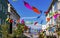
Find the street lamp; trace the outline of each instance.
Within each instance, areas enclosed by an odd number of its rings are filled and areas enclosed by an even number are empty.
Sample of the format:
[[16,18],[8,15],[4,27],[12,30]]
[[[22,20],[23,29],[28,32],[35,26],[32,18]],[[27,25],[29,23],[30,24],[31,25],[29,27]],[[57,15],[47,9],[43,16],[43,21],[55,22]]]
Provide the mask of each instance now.
[[[12,24],[13,20],[12,19],[9,21],[9,33],[12,34]],[[10,20],[10,15],[11,15],[9,11],[7,14],[7,18],[9,18]]]

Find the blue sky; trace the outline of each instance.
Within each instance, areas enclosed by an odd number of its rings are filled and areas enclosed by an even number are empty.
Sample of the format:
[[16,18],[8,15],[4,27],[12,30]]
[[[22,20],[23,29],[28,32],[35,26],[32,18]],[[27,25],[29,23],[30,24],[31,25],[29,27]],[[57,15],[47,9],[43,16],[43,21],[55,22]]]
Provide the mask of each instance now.
[[[48,9],[50,5],[52,0],[17,0],[14,2],[13,0],[9,0],[9,1],[13,6],[16,10],[17,12],[21,17],[21,18],[26,17],[36,17],[40,15],[41,15],[41,18],[37,19],[36,18],[30,19],[24,19],[29,21],[31,20],[32,21],[38,21],[40,24],[42,19],[43,21],[42,25],[43,24],[46,24],[46,17],[44,13],[44,11],[48,10]],[[25,1],[29,3],[30,5],[35,7],[39,9],[40,10],[42,10],[42,14],[37,14],[31,10],[30,10],[24,6],[24,2],[22,1]]]

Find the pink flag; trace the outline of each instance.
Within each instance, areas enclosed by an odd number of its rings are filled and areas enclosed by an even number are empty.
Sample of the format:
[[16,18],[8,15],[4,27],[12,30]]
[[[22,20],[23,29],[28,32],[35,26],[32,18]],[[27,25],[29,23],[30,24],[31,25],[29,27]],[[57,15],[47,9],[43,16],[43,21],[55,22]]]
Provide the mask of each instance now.
[[23,18],[21,22],[23,25],[25,23]]
[[60,14],[56,14],[54,15],[54,19],[56,19],[58,15],[60,15]]
[[32,8],[28,3],[24,1],[24,3],[25,7],[31,10],[32,10]]
[[55,16],[54,14],[54,19],[58,18],[57,17],[57,13]]

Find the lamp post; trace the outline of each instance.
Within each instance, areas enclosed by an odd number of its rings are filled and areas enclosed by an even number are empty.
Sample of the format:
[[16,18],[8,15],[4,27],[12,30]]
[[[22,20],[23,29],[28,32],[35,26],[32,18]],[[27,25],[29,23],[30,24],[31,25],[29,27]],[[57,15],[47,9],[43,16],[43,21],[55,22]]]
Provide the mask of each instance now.
[[[12,24],[13,20],[12,18],[9,22],[9,33],[12,34]],[[11,19],[10,18],[10,14],[11,15],[9,11],[7,14],[7,18]]]

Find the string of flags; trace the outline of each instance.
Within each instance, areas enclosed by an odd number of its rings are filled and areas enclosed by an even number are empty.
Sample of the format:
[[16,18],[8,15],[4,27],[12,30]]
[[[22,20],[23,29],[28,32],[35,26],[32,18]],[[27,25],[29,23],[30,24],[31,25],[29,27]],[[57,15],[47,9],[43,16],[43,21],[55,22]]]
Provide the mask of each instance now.
[[53,20],[56,20],[58,16],[59,15],[60,15],[60,14],[56,13],[57,12],[53,13],[49,13],[49,17],[50,16],[52,17],[47,18],[47,22],[51,21],[49,20],[53,18],[55,19]]
[[20,19],[16,20],[15,20],[8,18],[7,17],[6,22],[13,23],[13,21],[16,25],[16,22],[20,22]]
[[47,16],[49,12],[47,11],[44,12],[46,15]]
[[26,2],[24,0],[24,3],[25,7],[33,11],[38,14],[40,14],[40,12],[36,7],[32,6],[31,6]]
[[[42,12],[42,11],[35,7],[30,5],[30,4],[25,1],[24,2],[24,6],[30,10],[31,10],[37,14],[41,14]],[[50,8],[49,10],[44,12],[47,17],[48,13],[51,17],[47,18],[47,21],[48,23],[53,16],[55,20],[59,14],[55,14],[55,16],[52,12],[50,13],[49,14]],[[41,16],[41,15],[37,17],[38,18],[42,17]],[[24,21],[21,22],[24,23]],[[15,1],[17,0],[12,0]],[[7,19],[8,21],[8,18]],[[36,21],[36,23],[37,23],[37,22]]]
[[[40,14],[42,13],[41,9],[40,12],[36,7],[32,6],[31,6],[26,2],[24,0],[24,3],[25,7],[29,9],[34,11],[35,13]],[[47,11],[45,12],[46,16],[48,15],[49,11]],[[41,15],[37,17],[38,18],[42,17],[41,16]]]

